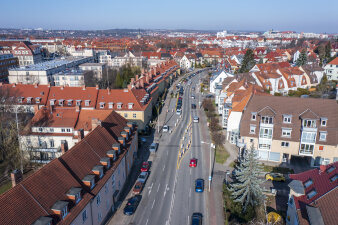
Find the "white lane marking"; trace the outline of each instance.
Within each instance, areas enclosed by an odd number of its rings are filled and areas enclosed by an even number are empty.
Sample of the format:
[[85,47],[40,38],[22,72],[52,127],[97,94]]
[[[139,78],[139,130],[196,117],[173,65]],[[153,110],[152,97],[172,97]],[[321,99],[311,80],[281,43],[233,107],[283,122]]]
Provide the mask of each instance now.
[[167,191],[169,191],[169,188],[167,183],[166,186],[164,193],[164,197],[165,196]]
[[146,220],[146,225],[148,224],[148,221],[149,219]]
[[148,197],[150,195],[152,188],[153,184],[153,182],[149,188],[148,186],[149,191],[148,192]]
[[189,199],[191,196],[191,187],[189,190]]
[[159,185],[157,189],[157,193],[158,192],[160,187],[160,182]]
[[155,198],[154,201],[153,201],[151,209],[153,209],[155,202]]
[[187,224],[189,225],[189,219],[190,217],[188,215],[188,219]]
[[163,172],[165,168],[165,164],[162,170]]

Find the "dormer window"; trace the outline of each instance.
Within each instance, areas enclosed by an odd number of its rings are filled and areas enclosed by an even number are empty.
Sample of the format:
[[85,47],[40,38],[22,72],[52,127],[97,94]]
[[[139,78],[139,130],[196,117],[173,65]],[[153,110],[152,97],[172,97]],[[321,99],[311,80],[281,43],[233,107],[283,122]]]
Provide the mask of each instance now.
[[307,180],[304,184],[304,187],[307,188],[313,184],[313,181],[311,179]]
[[81,100],[76,100],[76,106],[80,106],[81,104]]
[[89,106],[90,104],[90,100],[85,100],[85,106]]
[[82,198],[81,194],[82,188],[79,188],[73,187],[67,192],[66,196],[67,195],[69,199],[73,200],[76,203],[74,204],[78,204],[81,200]]
[[64,102],[64,100],[62,99],[59,100],[59,105],[62,106],[63,106]]
[[90,189],[93,189],[95,186],[95,175],[89,174],[90,175],[86,175],[82,180],[84,184],[88,187],[90,187]]
[[321,118],[321,126],[327,126],[327,118]]
[[291,123],[292,116],[290,115],[283,115],[283,123]]
[[122,109],[122,103],[117,103],[117,107],[118,109]]
[[304,120],[303,121],[303,127],[308,128],[316,128],[316,120],[312,120],[306,119]]
[[251,115],[251,120],[256,121],[257,113],[256,112],[252,112]]
[[113,102],[109,102],[108,104],[108,108],[111,109],[113,109]]
[[105,103],[103,102],[98,103],[100,104],[100,108],[103,109],[105,107]]
[[128,109],[132,109],[133,107],[133,103],[128,103]]
[[67,104],[68,106],[72,106],[72,104],[73,100],[69,99],[71,100],[67,100]]
[[55,99],[51,99],[53,100],[50,100],[50,105],[55,105]]
[[32,103],[32,97],[28,97],[27,99],[27,103],[30,104]]
[[51,207],[53,208],[51,208],[54,213],[60,215],[63,221],[64,218],[65,220],[65,218],[68,214],[68,204],[70,204],[66,201],[58,201]]
[[311,190],[307,195],[308,199],[310,199],[314,197],[317,193],[315,189]]
[[327,168],[327,172],[328,174],[335,170],[335,166],[331,166],[328,170]]
[[36,97],[35,99],[36,103],[40,103],[41,102],[41,98],[40,97]]
[[101,165],[96,165],[98,166],[94,166],[92,170],[94,174],[98,175],[100,179],[102,178],[104,174],[103,171],[103,166]]
[[24,98],[22,97],[18,97],[17,100],[18,103],[22,103]]

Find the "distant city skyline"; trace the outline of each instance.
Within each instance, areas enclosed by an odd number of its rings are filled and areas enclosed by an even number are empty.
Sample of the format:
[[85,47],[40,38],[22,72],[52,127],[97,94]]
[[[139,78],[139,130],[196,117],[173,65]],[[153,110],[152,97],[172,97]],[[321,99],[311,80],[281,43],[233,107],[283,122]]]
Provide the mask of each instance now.
[[338,1],[328,0],[319,1],[311,0],[299,0],[295,1],[287,0],[280,3],[266,0],[254,1],[245,0],[241,2],[230,2],[219,0],[213,0],[210,4],[200,0],[193,1],[189,0],[183,1],[173,0],[169,2],[161,2],[152,0],[142,1],[115,1],[103,0],[99,1],[77,0],[68,1],[64,0],[53,2],[38,0],[31,2],[23,0],[1,2],[0,27],[5,28],[32,29],[41,28],[45,29],[84,30],[129,29],[177,29],[222,31],[220,30],[257,31],[275,30],[286,31],[326,33],[338,33],[338,21],[336,17],[338,5]]

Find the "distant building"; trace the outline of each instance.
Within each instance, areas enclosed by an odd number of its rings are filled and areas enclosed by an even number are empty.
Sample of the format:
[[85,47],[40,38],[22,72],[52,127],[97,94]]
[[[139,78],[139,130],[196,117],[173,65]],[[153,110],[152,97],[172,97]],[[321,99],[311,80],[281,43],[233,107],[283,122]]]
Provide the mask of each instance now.
[[330,62],[324,67],[326,76],[327,76],[328,80],[338,80],[338,57],[335,58],[335,59]]
[[301,173],[289,175],[292,180],[289,184],[290,190],[286,220],[286,225],[336,225],[338,220],[338,209],[337,205],[338,199],[338,162],[334,162],[334,163],[314,169],[306,171]]
[[65,58],[57,59],[51,61],[47,61],[42,63],[31,65],[25,67],[15,68],[9,70],[9,83],[15,83],[32,84],[37,83],[46,85],[53,82],[53,75],[66,70],[70,68],[74,68],[84,63],[93,61],[93,57],[69,57]]
[[146,58],[142,56],[136,56],[132,53],[130,51],[121,56],[117,56],[112,59],[112,66],[115,67],[121,67],[128,64],[132,66],[135,66],[142,67],[146,61]]
[[8,79],[8,69],[14,68],[19,66],[18,59],[11,54],[0,54],[0,82],[7,81]]
[[218,38],[226,37],[228,34],[226,30],[225,30],[221,32],[217,32],[216,37],[217,35],[217,39]]

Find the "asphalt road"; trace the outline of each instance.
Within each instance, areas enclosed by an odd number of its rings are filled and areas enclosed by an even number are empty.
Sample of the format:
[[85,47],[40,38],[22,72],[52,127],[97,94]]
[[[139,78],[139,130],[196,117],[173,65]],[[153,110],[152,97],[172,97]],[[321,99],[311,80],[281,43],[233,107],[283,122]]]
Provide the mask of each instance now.
[[[150,175],[142,192],[142,200],[133,216],[126,216],[120,213],[110,221],[110,224],[156,225],[179,225],[190,224],[191,216],[193,212],[199,212],[203,214],[203,222],[207,225],[206,193],[208,186],[208,171],[204,161],[203,153],[201,148],[199,123],[192,123],[192,141],[191,148],[184,154],[178,168],[178,162],[179,145],[190,120],[190,116],[198,115],[198,109],[191,109],[191,104],[194,103],[199,107],[198,96],[198,86],[199,74],[191,79],[192,85],[184,84],[184,92],[182,108],[182,115],[176,115],[175,106],[176,108],[176,98],[171,98],[168,112],[166,116],[166,123],[172,132],[162,134],[157,153],[150,156],[150,160],[153,160]],[[205,189],[203,193],[195,193],[195,185],[196,178],[201,178],[205,180]],[[198,158],[197,168],[189,168],[189,162],[191,158]],[[192,87],[196,87],[194,92],[196,99],[191,99]],[[207,75],[206,71],[200,76]],[[123,209],[125,203],[123,202],[121,208]],[[187,143],[187,138],[182,143]],[[131,192],[128,197],[132,196]]]

